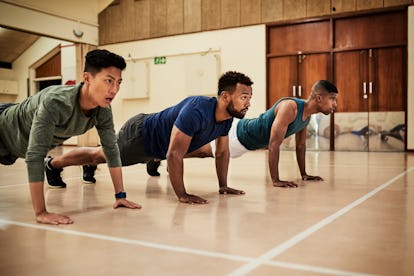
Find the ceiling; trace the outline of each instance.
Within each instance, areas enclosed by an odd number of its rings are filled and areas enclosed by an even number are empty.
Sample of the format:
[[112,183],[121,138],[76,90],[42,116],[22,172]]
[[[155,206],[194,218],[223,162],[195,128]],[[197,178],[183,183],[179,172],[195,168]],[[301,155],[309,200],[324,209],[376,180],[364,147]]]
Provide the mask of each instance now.
[[6,68],[10,65],[37,40],[41,36],[30,34],[28,33],[0,27],[0,67]]

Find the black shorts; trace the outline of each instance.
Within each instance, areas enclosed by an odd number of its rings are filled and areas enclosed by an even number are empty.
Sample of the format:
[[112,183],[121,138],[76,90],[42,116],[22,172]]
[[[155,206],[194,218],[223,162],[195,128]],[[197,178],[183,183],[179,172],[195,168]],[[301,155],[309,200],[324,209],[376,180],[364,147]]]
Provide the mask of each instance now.
[[[14,164],[18,157],[12,155],[3,143],[0,137],[0,163],[4,165],[10,165]],[[15,105],[11,103],[0,103],[0,114],[9,107],[13,105]]]
[[145,163],[155,158],[147,155],[145,148],[141,131],[143,123],[148,114],[143,114],[141,113],[129,119],[122,127],[119,132],[117,141],[120,152],[121,162],[122,160],[122,166],[126,166],[133,165],[139,163]]

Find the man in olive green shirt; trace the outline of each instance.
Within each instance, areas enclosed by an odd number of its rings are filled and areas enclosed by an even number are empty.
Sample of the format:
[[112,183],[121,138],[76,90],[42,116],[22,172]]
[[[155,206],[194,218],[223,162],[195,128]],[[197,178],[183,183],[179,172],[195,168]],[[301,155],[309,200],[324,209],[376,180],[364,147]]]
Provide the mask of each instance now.
[[[123,187],[121,163],[110,104],[117,94],[121,81],[122,70],[127,66],[123,58],[106,50],[93,50],[86,55],[85,69],[82,83],[76,86],[51,86],[28,98],[19,104],[9,105],[0,105],[0,163],[10,165],[18,158],[25,158],[27,166],[32,201],[37,221],[41,223],[58,224],[68,224],[73,222],[70,218],[64,215],[49,213],[46,209],[43,190],[44,174],[44,160],[49,150],[57,146],[70,137],[82,134],[93,127],[97,128],[105,155],[108,160],[108,165],[115,189],[116,199],[114,207],[124,206],[130,208],[141,208],[138,204],[127,200]],[[83,165],[84,161],[82,156],[70,156],[65,162],[66,165]],[[53,169],[53,161],[49,158],[47,168]]]

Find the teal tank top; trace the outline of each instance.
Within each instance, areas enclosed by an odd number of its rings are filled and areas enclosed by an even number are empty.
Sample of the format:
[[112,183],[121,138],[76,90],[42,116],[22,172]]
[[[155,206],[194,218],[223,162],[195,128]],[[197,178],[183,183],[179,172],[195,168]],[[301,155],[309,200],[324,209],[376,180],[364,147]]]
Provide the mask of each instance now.
[[271,127],[275,118],[274,111],[278,104],[282,101],[288,99],[294,100],[297,103],[298,109],[297,115],[295,121],[289,124],[286,133],[285,138],[293,134],[298,132],[308,125],[311,117],[309,115],[304,122],[302,120],[305,102],[305,100],[291,97],[288,97],[280,99],[269,109],[258,117],[253,119],[242,119],[238,122],[237,127],[237,135],[239,142],[249,150],[254,150],[266,148],[268,147],[270,137]]

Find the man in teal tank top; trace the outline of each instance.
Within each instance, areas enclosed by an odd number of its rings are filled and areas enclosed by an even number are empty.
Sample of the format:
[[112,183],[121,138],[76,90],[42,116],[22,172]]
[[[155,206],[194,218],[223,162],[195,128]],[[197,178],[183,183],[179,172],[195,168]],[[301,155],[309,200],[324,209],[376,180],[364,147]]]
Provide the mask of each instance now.
[[[296,154],[298,166],[303,180],[315,180],[317,181],[324,180],[320,177],[306,174],[305,162],[306,142],[306,128],[310,120],[310,116],[320,112],[326,115],[333,113],[337,105],[336,101],[338,90],[333,84],[325,80],[319,80],[312,86],[310,98],[306,100],[295,98],[281,98],[268,110],[255,119],[242,119],[238,121],[234,121],[229,133],[229,142],[230,154],[232,158],[238,157],[250,150],[269,149],[269,155],[268,165],[274,187],[295,187],[299,186],[295,182],[282,180],[279,177],[278,162],[279,164],[280,147],[284,139],[290,135],[295,134],[296,142]],[[215,141],[212,142],[189,154],[185,157],[215,157]]]
[[61,85],[48,87],[18,104],[0,104],[0,164],[11,165],[19,158],[24,158],[26,162],[33,206],[37,222],[51,224],[69,224],[74,222],[67,216],[59,214],[49,213],[46,209],[44,194],[44,171],[48,175],[57,175],[52,184],[58,187],[66,186],[59,174],[63,165],[85,165],[83,156],[69,155],[66,159],[59,162],[49,157],[44,165],[45,158],[49,150],[57,146],[70,137],[82,134],[94,126],[97,128],[103,150],[108,160],[108,165],[115,191],[115,198],[114,208],[121,206],[132,208],[141,208],[138,204],[127,200],[123,186],[120,155],[116,140],[112,113],[110,105],[119,90],[122,71],[126,66],[124,59],[120,56],[105,50],[94,50],[86,54],[82,84],[74,86]]

